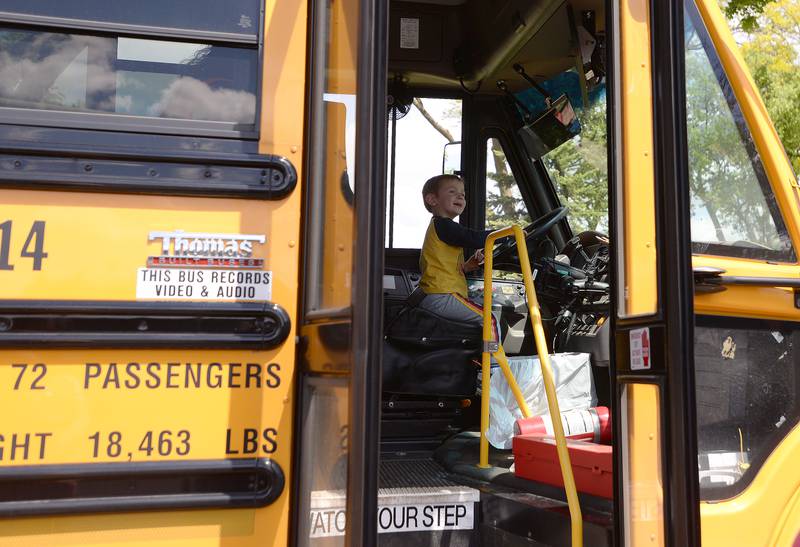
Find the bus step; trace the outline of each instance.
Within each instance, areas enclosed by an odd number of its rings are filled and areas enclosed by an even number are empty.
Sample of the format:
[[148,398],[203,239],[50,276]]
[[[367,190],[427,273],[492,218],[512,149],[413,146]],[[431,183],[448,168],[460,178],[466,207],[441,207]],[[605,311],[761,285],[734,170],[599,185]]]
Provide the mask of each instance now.
[[[414,455],[392,457],[385,454],[380,466],[380,487],[378,495],[378,545],[382,547],[505,547],[551,545],[569,545],[571,531],[569,511],[565,501],[530,491],[527,487],[537,490],[531,481],[513,480],[513,473],[501,473],[488,481],[456,473],[449,473],[434,460]],[[340,546],[346,523],[345,495],[343,491],[312,491],[310,529],[311,545],[317,547]],[[583,497],[584,521],[584,545],[603,547],[613,545],[613,522],[609,500],[594,500],[602,503],[602,507],[594,507],[589,498]],[[557,490],[547,485],[547,492]]]
[[[480,494],[477,489],[461,485],[449,479],[446,472],[436,463],[430,459],[404,459],[382,460],[380,467],[380,486],[378,496],[378,529],[380,546],[418,546],[432,547],[442,545],[453,547],[475,547],[479,545],[477,528]],[[343,491],[314,491],[311,496],[310,535],[313,545],[328,545],[324,539],[343,535],[345,530],[345,497]]]

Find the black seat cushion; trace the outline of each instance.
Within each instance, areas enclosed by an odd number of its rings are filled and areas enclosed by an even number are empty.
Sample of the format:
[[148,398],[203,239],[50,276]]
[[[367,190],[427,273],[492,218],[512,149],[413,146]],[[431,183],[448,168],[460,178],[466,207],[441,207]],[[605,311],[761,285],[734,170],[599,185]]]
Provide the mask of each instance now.
[[383,391],[388,393],[445,396],[471,397],[476,393],[477,369],[472,361],[481,355],[474,350],[457,348],[446,348],[429,351],[416,350],[408,347],[400,348],[386,341],[383,353]]
[[406,307],[387,325],[383,356],[383,392],[394,393],[444,396],[471,396],[475,394],[477,370],[472,361],[479,358],[482,332],[481,326],[447,319],[419,307]]
[[471,349],[480,349],[482,336],[482,327],[473,323],[467,323],[445,318],[427,310],[417,307],[405,307],[391,322],[386,329],[386,339],[395,344],[422,349],[458,348]]

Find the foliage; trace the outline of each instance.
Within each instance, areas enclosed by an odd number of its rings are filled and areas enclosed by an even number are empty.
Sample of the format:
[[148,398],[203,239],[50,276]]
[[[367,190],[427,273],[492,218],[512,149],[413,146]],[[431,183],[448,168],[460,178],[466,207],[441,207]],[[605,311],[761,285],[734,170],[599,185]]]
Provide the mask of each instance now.
[[744,35],[742,50],[743,54],[766,105],[767,109],[796,172],[800,171],[800,6],[795,0],[780,0],[767,5],[759,19],[760,23],[753,31]]
[[759,25],[759,17],[764,11],[766,6],[775,0],[722,0],[721,3],[726,16],[730,20],[735,20],[739,21],[743,31],[750,32],[756,29]]
[[780,245],[775,228],[751,160],[736,124],[731,109],[700,41],[696,34],[692,33],[686,43],[686,59],[687,141],[689,156],[689,178],[692,200],[692,240],[699,241],[732,242],[747,241],[773,248]]
[[589,230],[608,230],[608,187],[605,100],[599,100],[588,108],[578,112],[582,128],[580,135],[567,142],[548,154],[543,159],[563,204],[569,208],[570,224],[574,232]]
[[497,229],[514,224],[524,226],[530,223],[530,217],[518,189],[517,184],[509,165],[499,139],[492,138],[488,140],[487,147],[486,214],[486,228]]

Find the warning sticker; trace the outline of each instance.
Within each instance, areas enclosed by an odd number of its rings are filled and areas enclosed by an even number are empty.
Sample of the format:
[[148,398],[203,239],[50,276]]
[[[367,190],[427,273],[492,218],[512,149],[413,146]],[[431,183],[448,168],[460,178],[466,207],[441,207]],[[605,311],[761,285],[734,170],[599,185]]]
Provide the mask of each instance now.
[[649,370],[651,367],[650,343],[649,328],[645,327],[646,328],[634,329],[629,332],[630,350],[630,364],[631,370]]
[[271,282],[272,272],[266,271],[185,269],[177,268],[164,269],[160,268],[139,268],[137,272],[136,299],[175,301],[267,301],[271,299]]
[[[378,511],[378,533],[389,533],[440,530],[470,530],[474,528],[474,503],[460,503],[403,504],[379,506]],[[338,536],[344,535],[346,524],[346,514],[343,508],[313,509],[310,514],[310,538]]]
[[419,19],[415,18],[400,18],[400,49],[419,49]]

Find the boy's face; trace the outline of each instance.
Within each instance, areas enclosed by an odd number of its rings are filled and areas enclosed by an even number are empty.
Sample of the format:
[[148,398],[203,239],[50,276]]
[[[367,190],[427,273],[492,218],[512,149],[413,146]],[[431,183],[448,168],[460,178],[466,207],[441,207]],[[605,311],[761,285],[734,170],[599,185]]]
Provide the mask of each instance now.
[[438,191],[434,194],[427,194],[426,200],[432,211],[436,215],[452,219],[459,215],[464,211],[466,204],[464,185],[462,181],[455,179],[449,179],[442,182],[439,186]]

